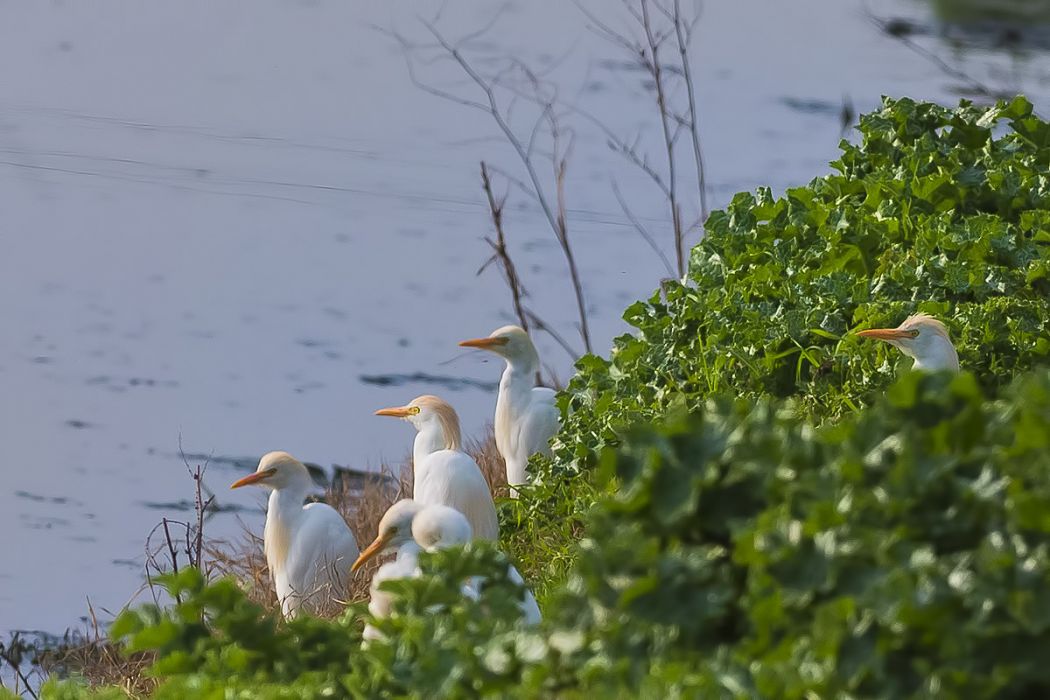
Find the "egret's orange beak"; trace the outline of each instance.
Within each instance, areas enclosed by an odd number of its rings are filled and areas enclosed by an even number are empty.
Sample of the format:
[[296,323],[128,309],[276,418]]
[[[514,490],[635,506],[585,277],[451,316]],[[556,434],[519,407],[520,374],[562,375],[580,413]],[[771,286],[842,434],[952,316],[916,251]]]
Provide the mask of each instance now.
[[258,471],[243,478],[233,483],[230,488],[235,489],[245,486],[257,483],[273,476],[278,471],[275,469],[266,469],[268,470]]
[[418,414],[420,410],[418,406],[409,406],[384,408],[375,411],[375,415],[380,416],[387,416],[403,418],[413,415]]
[[492,337],[472,339],[461,341],[458,346],[485,349],[506,345],[509,338],[496,336],[498,337]]
[[388,543],[392,536],[390,533],[378,537],[361,553],[352,566],[351,572],[355,572],[369,560],[381,553]]
[[871,338],[887,341],[907,339],[911,339],[915,337],[915,332],[910,330],[895,329],[872,329],[859,331],[855,334],[860,337]]

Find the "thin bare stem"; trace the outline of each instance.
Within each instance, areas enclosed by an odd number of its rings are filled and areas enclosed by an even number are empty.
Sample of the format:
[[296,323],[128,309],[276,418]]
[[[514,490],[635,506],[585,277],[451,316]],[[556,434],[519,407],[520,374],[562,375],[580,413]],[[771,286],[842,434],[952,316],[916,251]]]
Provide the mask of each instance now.
[[667,157],[668,175],[668,203],[671,209],[678,277],[684,276],[685,272],[683,243],[684,239],[681,221],[681,213],[677,196],[676,156],[674,146],[675,138],[671,130],[668,103],[666,98],[663,71],[660,62],[659,51],[661,44],[654,33],[649,10],[649,0],[640,0],[642,24],[648,45],[649,55],[646,64],[653,78],[657,104],[659,110]]
[[[3,645],[0,645],[0,658],[11,667],[20,681],[24,686],[25,691],[33,698],[37,700],[38,696],[33,689],[27,677],[22,671],[17,659],[4,648]],[[11,645],[18,644],[17,634]],[[17,684],[15,690],[18,691]]]
[[[587,353],[592,350],[582,284],[569,239],[564,207],[564,192],[558,193],[558,207],[557,212],[547,195],[535,165],[530,149],[516,135],[499,106],[494,83],[482,77],[456,46],[451,44],[432,23],[423,22],[439,44],[483,93],[488,107],[480,107],[488,112],[515,152],[525,169],[542,211],[551,229],[557,238],[565,256],[577,301],[579,317],[579,328]],[[449,93],[431,88],[426,91],[468,106],[477,107],[481,104]],[[553,111],[547,108],[546,113],[549,122],[554,123]],[[406,42],[402,41],[402,46],[411,46]],[[413,78],[417,85],[426,88]],[[554,97],[547,103],[553,105]]]
[[[491,217],[496,234],[496,240],[485,239],[494,250],[493,259],[499,262],[506,284],[510,290],[515,313],[523,330],[529,331],[528,317],[524,310],[522,302],[525,292],[515,266],[507,248],[503,224],[503,209],[505,202],[505,198],[497,201],[493,193],[487,164],[483,160],[480,165],[483,189],[486,195]],[[479,274],[484,269],[484,265],[478,272]]]
[[689,50],[694,27],[699,18],[698,15],[694,17],[691,25],[687,25],[680,9],[680,0],[674,0],[672,21],[674,25],[680,57],[683,78],[686,85],[689,107],[689,128],[693,147],[699,193],[700,217],[701,222],[706,222],[709,212],[707,199],[706,176],[698,122],[694,84],[693,84]]
[[561,347],[565,350],[574,361],[580,357],[579,353],[555,330],[547,324],[536,314],[531,309],[525,308],[526,312],[536,329],[548,333],[553,340]]
[[637,218],[624,199],[615,178],[612,181],[612,189],[622,211],[640,235],[659,257],[668,273],[669,277],[674,277],[675,273],[674,268],[651,234]]

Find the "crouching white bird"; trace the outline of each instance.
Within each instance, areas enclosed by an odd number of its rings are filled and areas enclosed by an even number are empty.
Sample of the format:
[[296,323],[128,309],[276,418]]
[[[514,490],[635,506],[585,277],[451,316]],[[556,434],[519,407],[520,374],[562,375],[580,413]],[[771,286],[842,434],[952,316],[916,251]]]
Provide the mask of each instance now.
[[920,313],[907,317],[897,328],[871,329],[856,332],[856,336],[881,340],[897,347],[902,353],[914,359],[912,369],[930,371],[947,370],[958,371],[960,367],[957,352],[948,335],[947,329],[943,323],[929,315]]
[[405,406],[379,409],[375,415],[399,417],[411,423],[417,430],[413,451],[414,472],[413,499],[422,506],[443,505],[456,509],[465,516],[476,538],[496,540],[499,536],[497,515],[489,486],[476,462],[461,450],[461,437],[458,417],[450,405],[438,397],[425,395],[415,398]]
[[[391,595],[379,589],[381,581],[420,576],[417,560],[419,549],[431,552],[448,547],[465,544],[472,539],[471,528],[465,517],[458,510],[442,505],[423,506],[412,500],[406,499],[393,504],[380,521],[376,539],[363,551],[353,567],[355,571],[372,557],[396,550],[396,559],[380,567],[372,581],[369,609],[377,618],[389,616],[393,599]],[[520,606],[524,620],[531,625],[540,621],[540,612],[534,596],[526,587]],[[476,578],[464,583],[463,594],[476,599],[483,581]],[[515,567],[509,566],[509,578],[524,587],[524,581]],[[375,639],[382,635],[370,627],[366,627],[365,639]]]
[[315,486],[305,466],[286,452],[276,451],[263,455],[256,472],[233,483],[232,489],[254,484],[270,489],[264,531],[264,551],[283,615],[291,619],[304,608],[316,608],[344,593],[352,565],[359,554],[359,547],[351,530],[337,511],[323,503],[304,504],[304,500]]
[[[496,445],[505,462],[508,484],[513,486],[526,483],[526,469],[529,457],[534,453],[550,454],[549,442],[559,428],[559,412],[555,405],[555,392],[549,388],[535,387],[535,377],[540,365],[537,352],[527,333],[520,327],[511,325],[499,328],[487,337],[461,341],[460,346],[488,350],[504,358],[506,366],[500,381],[495,412],[494,427]],[[517,496],[516,492],[512,487],[511,496]]]
[[[412,522],[415,516],[423,507],[412,499],[403,499],[392,505],[380,520],[376,539],[362,552],[352,566],[352,571],[356,572],[364,563],[373,557],[391,551],[396,551],[395,559],[380,566],[373,576],[370,587],[369,611],[375,618],[387,618],[392,611],[393,595],[379,588],[384,581],[417,577],[420,573],[417,556],[421,549],[412,536]],[[372,625],[366,625],[363,634],[365,642],[384,638]]]

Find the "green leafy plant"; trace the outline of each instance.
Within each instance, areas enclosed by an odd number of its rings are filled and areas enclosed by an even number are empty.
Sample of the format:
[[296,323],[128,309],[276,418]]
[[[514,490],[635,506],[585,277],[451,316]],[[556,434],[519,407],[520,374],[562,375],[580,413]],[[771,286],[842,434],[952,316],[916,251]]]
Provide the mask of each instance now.
[[693,249],[687,280],[628,308],[624,317],[637,331],[617,339],[610,358],[585,357],[561,399],[565,424],[556,447],[557,461],[577,471],[594,464],[603,446],[615,440],[615,428],[657,415],[677,397],[694,406],[713,393],[729,391],[744,395],[798,396],[800,412],[829,419],[855,408],[871,391],[885,388],[902,360],[891,348],[849,337],[856,328],[895,325],[915,311],[929,312],[947,322],[964,366],[973,370],[985,388],[1000,387],[1019,371],[1049,362],[1050,339],[1050,125],[1032,115],[1031,105],[1021,97],[986,110],[965,103],[955,110],[909,100],[886,100],[881,111],[861,117],[861,144],[842,143],[842,156],[831,165],[837,171],[775,198],[768,189],[737,195],[725,210],[711,213],[705,239]]
[[[552,459],[534,457],[519,500],[500,502],[503,545],[540,596],[545,622],[531,629],[519,621],[520,587],[507,577],[509,559],[487,543],[422,556],[422,577],[383,584],[397,599],[391,618],[371,621],[360,602],[336,622],[305,618],[282,623],[251,602],[231,579],[208,583],[193,569],[165,581],[177,605],[141,607],[120,616],[111,630],[129,652],[155,653],[156,697],[441,697],[1030,698],[1050,694],[1050,350],[1050,127],[1022,97],[994,108],[946,107],[893,99],[861,120],[862,143],[846,144],[833,173],[775,199],[768,190],[740,195],[708,221],[708,235],[693,251],[688,279],[626,309],[635,334],[618,338],[609,359],[586,355],[560,399],[564,419]],[[956,375],[900,372],[908,361],[888,347],[850,337],[855,328],[895,324],[914,311],[930,312],[948,323],[965,371]],[[118,697],[119,690],[56,680],[44,688],[52,697]],[[386,638],[361,647],[364,622],[374,625]],[[463,594],[464,581],[486,580],[479,596]]]

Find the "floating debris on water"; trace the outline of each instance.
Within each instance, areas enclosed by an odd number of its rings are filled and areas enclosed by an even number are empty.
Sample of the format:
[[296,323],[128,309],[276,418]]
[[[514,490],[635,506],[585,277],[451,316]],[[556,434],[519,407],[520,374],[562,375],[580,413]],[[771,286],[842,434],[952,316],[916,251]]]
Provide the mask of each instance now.
[[450,376],[434,375],[422,372],[408,374],[395,373],[378,375],[359,375],[359,380],[365,383],[380,386],[399,386],[411,383],[417,383],[437,385],[452,391],[459,391],[465,389],[478,389],[486,391],[494,391],[499,386],[497,382]]

